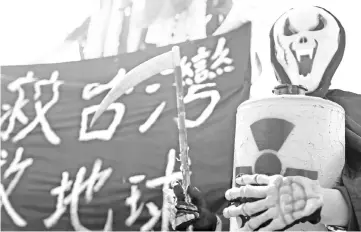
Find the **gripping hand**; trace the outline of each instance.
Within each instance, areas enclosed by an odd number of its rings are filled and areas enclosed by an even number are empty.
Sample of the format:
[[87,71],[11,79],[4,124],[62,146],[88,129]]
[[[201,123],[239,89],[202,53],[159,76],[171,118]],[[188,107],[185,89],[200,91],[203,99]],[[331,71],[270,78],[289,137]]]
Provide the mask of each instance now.
[[216,215],[212,213],[208,210],[206,202],[201,192],[195,187],[188,187],[188,193],[191,199],[190,203],[186,202],[182,187],[180,182],[179,182],[175,184],[174,183],[172,188],[174,193],[175,199],[173,203],[172,212],[172,225],[174,230],[181,231],[185,231],[191,224],[194,231],[215,231],[217,224],[217,219]]
[[322,189],[318,182],[305,177],[297,176],[284,177],[280,175],[269,176],[255,174],[257,175],[243,175],[237,178],[236,182],[241,187],[229,189],[225,194],[226,200],[233,201],[242,200],[240,204],[234,204],[226,208],[223,213],[226,218],[242,216],[243,219],[247,218],[247,222],[243,224],[241,230],[250,231],[263,230],[268,231],[283,230],[292,226],[295,224],[308,221],[314,224],[320,222],[320,214],[323,203],[323,198],[321,192]]

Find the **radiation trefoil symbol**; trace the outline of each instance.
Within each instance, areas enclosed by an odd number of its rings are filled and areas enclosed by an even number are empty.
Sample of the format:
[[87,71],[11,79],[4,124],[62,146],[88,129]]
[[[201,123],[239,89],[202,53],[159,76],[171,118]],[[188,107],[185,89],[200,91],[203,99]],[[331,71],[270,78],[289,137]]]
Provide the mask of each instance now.
[[[254,173],[261,174],[272,175],[281,174],[282,168],[282,163],[278,156],[278,153],[295,127],[295,125],[287,120],[276,118],[266,118],[257,121],[253,123],[250,127],[255,143],[259,151],[257,160],[254,165],[254,168],[250,166],[242,166],[236,167],[235,173],[236,175],[243,174],[253,174],[254,169]],[[318,172],[309,170],[299,169],[287,167],[285,171],[284,176],[295,176],[295,175],[307,177],[311,179],[318,179]],[[291,153],[286,155],[292,155]]]

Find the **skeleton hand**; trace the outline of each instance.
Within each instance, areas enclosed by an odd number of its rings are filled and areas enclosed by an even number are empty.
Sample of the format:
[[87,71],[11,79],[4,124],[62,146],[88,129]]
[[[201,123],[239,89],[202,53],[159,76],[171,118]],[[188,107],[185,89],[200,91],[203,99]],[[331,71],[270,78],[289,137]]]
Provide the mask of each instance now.
[[[305,222],[309,220],[301,220],[317,212],[314,217],[317,217],[316,221],[311,223],[317,223],[320,219],[320,212],[323,205],[323,198],[321,192],[322,188],[317,181],[309,179],[305,177],[297,176],[284,177],[280,175],[269,176],[268,175],[243,175],[237,178],[236,183],[242,187],[229,189],[225,195],[226,199],[231,201],[240,198],[258,198],[258,201],[244,203],[238,206],[232,205],[224,210],[223,213],[226,218],[235,217],[242,215],[247,217],[251,217],[249,221],[245,223],[241,230],[248,231],[253,231],[258,229],[266,231],[270,231],[279,230],[299,222]],[[268,225],[266,222],[270,222]]]

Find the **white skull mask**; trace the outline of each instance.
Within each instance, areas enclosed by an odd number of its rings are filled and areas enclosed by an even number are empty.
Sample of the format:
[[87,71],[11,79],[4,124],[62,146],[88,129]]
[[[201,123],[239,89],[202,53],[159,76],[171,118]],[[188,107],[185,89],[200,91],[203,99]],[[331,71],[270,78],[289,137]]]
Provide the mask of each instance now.
[[333,16],[321,8],[315,7],[302,8],[292,9],[280,17],[274,25],[273,30],[273,36],[275,55],[278,62],[282,67],[290,81],[294,85],[302,85],[308,89],[307,93],[313,92],[318,88],[327,68],[331,62],[339,47],[340,29],[339,24]]

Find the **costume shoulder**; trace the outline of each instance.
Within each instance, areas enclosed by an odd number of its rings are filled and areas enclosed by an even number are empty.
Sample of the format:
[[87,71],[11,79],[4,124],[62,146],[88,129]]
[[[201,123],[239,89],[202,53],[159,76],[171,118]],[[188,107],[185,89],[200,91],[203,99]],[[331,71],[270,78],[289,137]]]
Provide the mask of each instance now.
[[[342,106],[345,110],[346,116],[345,114],[346,126],[346,138],[347,146],[351,145],[350,146],[357,151],[361,153],[361,95],[354,93],[341,90],[330,90],[325,97],[329,100],[337,103]],[[358,167],[361,169],[361,166]]]
[[346,126],[345,130],[346,142],[345,152],[346,156],[346,163],[343,172],[341,184],[345,187],[340,186],[340,190],[344,196],[350,207],[351,219],[348,229],[353,231],[361,229],[361,95],[355,93],[339,90],[330,90],[325,98],[336,103],[337,103],[343,107],[345,111],[345,120]]

